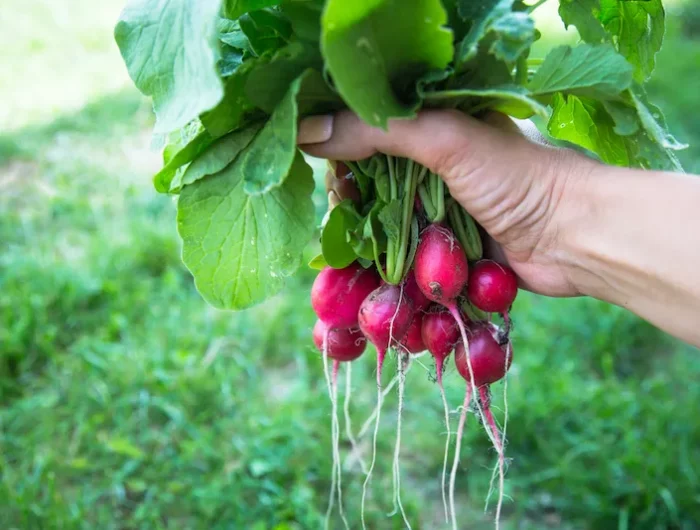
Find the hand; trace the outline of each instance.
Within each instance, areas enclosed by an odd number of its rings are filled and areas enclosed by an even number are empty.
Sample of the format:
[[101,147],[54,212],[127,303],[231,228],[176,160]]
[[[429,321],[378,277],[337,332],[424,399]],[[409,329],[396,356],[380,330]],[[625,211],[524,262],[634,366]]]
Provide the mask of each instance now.
[[498,245],[490,245],[489,252],[497,259],[506,260],[519,276],[522,286],[536,292],[553,296],[573,296],[579,294],[561,238],[570,220],[577,217],[577,191],[585,184],[587,175],[599,164],[570,150],[549,147],[530,122],[515,122],[500,114],[491,114],[484,123],[454,110],[424,111],[413,121],[392,121],[387,132],[369,126],[347,111],[331,116],[309,118],[300,124],[299,143],[311,155],[332,160],[359,160],[379,152],[413,159],[441,176],[449,188],[451,194],[483,227]]

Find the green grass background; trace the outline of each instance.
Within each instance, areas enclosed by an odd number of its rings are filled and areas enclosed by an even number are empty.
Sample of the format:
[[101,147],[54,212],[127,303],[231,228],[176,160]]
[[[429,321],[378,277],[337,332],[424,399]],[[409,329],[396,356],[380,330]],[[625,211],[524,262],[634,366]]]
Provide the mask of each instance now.
[[[154,193],[148,177],[159,165],[158,154],[149,150],[150,107],[131,86],[110,35],[122,0],[4,0],[0,25],[0,442],[0,529],[314,529],[322,527],[330,476],[329,406],[320,360],[310,341],[313,316],[307,299],[313,272],[302,269],[283,293],[259,307],[236,314],[214,311],[201,300],[180,260],[172,200]],[[700,360],[697,350],[686,347],[622,310],[590,299],[552,300],[522,294],[516,303],[515,362],[509,378],[509,465],[504,527],[511,529],[700,529]],[[402,456],[403,500],[414,528],[443,528],[439,483],[444,436],[439,395],[426,370],[417,364],[408,376]],[[670,4],[669,33],[651,89],[680,139],[693,146],[681,155],[687,170],[700,172],[700,123],[695,112],[700,104],[700,13],[694,2]],[[460,528],[492,528],[492,513],[483,509],[495,455],[473,417],[468,424],[458,484]],[[384,409],[377,466],[367,518],[372,529],[404,528],[400,516],[389,517],[396,397],[392,392]],[[375,404],[372,353],[353,366],[352,414],[356,430]],[[353,528],[358,528],[362,472],[351,461],[344,470],[345,504]],[[450,364],[446,389],[453,408],[461,402],[463,383]],[[539,21],[556,40],[576,38],[559,27],[546,6]],[[317,198],[319,217],[324,207],[321,192]],[[361,441],[367,459],[368,440]]]

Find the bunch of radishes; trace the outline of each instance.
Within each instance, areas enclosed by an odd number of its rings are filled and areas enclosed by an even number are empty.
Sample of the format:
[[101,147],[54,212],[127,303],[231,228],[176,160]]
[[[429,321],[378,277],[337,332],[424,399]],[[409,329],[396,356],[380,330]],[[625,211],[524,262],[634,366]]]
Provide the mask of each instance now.
[[[409,356],[428,350],[435,360],[437,381],[443,398],[448,434],[443,470],[443,499],[446,517],[456,527],[454,504],[454,484],[466,414],[470,407],[478,415],[499,456],[499,484],[501,492],[496,517],[499,521],[504,471],[503,438],[490,410],[489,386],[504,377],[512,361],[512,350],[508,334],[510,323],[508,312],[517,294],[517,278],[509,267],[490,260],[480,260],[470,264],[465,250],[447,223],[432,223],[421,231],[412,267],[398,286],[383,282],[374,267],[364,268],[357,262],[343,269],[324,268],[315,280],[311,294],[312,307],[319,319],[314,329],[314,342],[325,358],[333,359],[333,376],[329,386],[335,387],[339,363],[354,361],[364,352],[367,340],[375,346],[377,353],[378,408],[381,408],[381,371],[387,352],[394,348],[399,358],[400,408],[403,395],[403,369]],[[453,351],[457,372],[467,381],[464,404],[461,412],[450,485],[450,507],[448,511],[445,491],[445,478],[449,445],[449,413],[443,387],[444,364]],[[472,306],[487,314],[484,320],[473,319],[474,311],[463,311]],[[490,319],[493,313],[501,314],[504,324],[502,330]],[[364,485],[369,481],[375,458],[374,454]],[[407,521],[397,491],[396,498],[407,525]],[[395,463],[395,488],[398,488],[398,470]],[[377,412],[375,430],[375,449],[379,416]],[[398,434],[395,459],[398,459],[399,441]],[[363,491],[363,527],[364,523],[364,496]],[[330,388],[333,400],[335,392]]]

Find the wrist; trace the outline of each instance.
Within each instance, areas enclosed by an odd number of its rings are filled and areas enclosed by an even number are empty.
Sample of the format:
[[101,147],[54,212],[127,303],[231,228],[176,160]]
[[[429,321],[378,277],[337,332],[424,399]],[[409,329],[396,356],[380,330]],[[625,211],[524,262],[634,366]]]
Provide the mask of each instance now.
[[619,168],[612,168],[571,150],[564,150],[558,154],[561,159],[558,167],[554,168],[557,173],[557,183],[553,188],[559,191],[556,207],[556,219],[553,225],[557,234],[555,255],[560,269],[575,294],[611,301],[614,295],[613,288],[606,279],[604,273],[606,258],[598,243],[603,239],[607,221],[605,219],[611,207],[614,208],[615,201],[610,183],[615,177],[609,175],[610,171]]

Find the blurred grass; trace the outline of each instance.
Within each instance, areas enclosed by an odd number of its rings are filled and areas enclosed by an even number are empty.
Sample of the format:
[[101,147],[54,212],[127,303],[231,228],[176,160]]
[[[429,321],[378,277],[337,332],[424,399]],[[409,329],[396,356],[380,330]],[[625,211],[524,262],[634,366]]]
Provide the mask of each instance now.
[[[319,359],[309,340],[313,317],[307,298],[312,272],[302,268],[285,293],[250,311],[232,314],[212,310],[200,299],[179,260],[172,201],[153,193],[148,176],[159,164],[158,156],[148,150],[149,106],[130,88],[110,38],[108,14],[116,13],[121,0],[100,3],[65,1],[60,14],[47,2],[10,0],[20,22],[0,34],[18,78],[1,77],[0,94],[29,113],[6,121],[0,136],[0,522],[7,529],[320,528],[330,479],[329,408]],[[695,529],[700,527],[700,422],[695,411],[700,400],[698,351],[681,345],[623,310],[591,300],[548,300],[522,294],[516,305],[515,362],[509,381],[509,456],[507,526],[513,529]],[[422,366],[415,365],[408,377],[402,467],[403,500],[415,528],[440,528],[442,508],[438,486],[444,440],[439,395]],[[700,131],[691,111],[700,101],[697,89],[700,40],[689,17],[675,11],[652,90],[681,139],[694,145],[683,157],[687,168],[700,168]],[[468,426],[458,487],[461,524],[474,529],[493,527],[483,510],[494,454],[473,418]],[[402,528],[401,519],[384,517],[391,508],[391,466],[396,400],[392,393],[383,412],[379,459],[372,490],[369,528]],[[356,430],[374,405],[373,355],[353,365],[353,416]],[[357,527],[362,475],[357,465],[349,465],[344,475],[346,508],[353,527]],[[451,365],[446,379],[451,405],[461,403],[463,388]],[[9,36],[31,35],[42,51]],[[60,79],[48,87],[49,70]],[[50,69],[60,57],[66,69]]]

